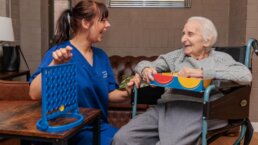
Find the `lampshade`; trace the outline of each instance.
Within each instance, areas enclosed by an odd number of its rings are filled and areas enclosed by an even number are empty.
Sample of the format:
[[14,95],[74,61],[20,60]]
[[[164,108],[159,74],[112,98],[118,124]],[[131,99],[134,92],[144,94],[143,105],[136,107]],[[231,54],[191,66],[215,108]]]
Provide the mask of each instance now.
[[5,17],[0,17],[0,41],[14,41],[14,35],[12,22],[11,18]]

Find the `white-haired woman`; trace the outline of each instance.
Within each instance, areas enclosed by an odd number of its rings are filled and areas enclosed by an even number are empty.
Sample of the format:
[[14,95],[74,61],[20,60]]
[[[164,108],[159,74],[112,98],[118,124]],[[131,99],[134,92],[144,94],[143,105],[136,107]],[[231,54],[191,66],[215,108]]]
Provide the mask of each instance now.
[[[232,80],[241,84],[247,84],[251,82],[252,77],[249,69],[242,64],[237,62],[229,55],[225,53],[215,51],[212,47],[215,43],[217,39],[217,31],[213,23],[209,19],[202,17],[190,17],[187,21],[183,29],[183,34],[181,40],[183,47],[182,49],[176,50],[160,56],[153,62],[143,61],[138,64],[135,69],[137,73],[138,79],[134,79],[129,83],[134,83],[138,87],[141,78],[148,82],[153,80],[152,74],[159,72],[166,72],[170,71],[175,72],[184,77],[189,77],[212,78]],[[171,89],[167,89],[159,101],[157,106],[150,109],[144,113],[136,117],[118,131],[113,141],[113,145],[189,145],[196,144],[201,133],[202,107],[202,99],[194,96],[199,94],[187,93]],[[219,128],[227,125],[227,120],[209,120],[209,129]]]

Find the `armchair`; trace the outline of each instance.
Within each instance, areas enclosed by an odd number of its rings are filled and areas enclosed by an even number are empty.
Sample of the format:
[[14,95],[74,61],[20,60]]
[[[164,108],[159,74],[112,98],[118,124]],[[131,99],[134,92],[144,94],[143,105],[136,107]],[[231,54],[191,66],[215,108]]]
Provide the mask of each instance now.
[[29,83],[27,82],[12,81],[0,80],[0,100],[31,100],[30,96],[29,95]]

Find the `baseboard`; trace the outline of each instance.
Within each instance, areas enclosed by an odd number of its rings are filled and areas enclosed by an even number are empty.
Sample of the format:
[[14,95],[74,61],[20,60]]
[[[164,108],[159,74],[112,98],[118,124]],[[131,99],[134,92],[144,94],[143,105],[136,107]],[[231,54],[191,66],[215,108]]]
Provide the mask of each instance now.
[[258,132],[258,122],[251,122],[253,126],[254,130],[254,132]]

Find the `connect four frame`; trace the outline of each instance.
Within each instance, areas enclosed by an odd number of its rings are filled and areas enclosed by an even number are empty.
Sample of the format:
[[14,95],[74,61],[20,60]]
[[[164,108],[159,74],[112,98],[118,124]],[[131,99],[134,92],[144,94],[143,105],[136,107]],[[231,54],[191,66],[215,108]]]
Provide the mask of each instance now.
[[[44,67],[41,69],[42,81],[42,117],[37,123],[37,128],[40,130],[50,132],[57,132],[64,131],[77,126],[81,124],[84,118],[79,112],[77,100],[77,91],[76,72],[76,68],[74,64],[62,64],[60,65]],[[76,118],[75,121],[68,124],[56,126],[50,126],[48,121],[56,119],[58,118]]]

